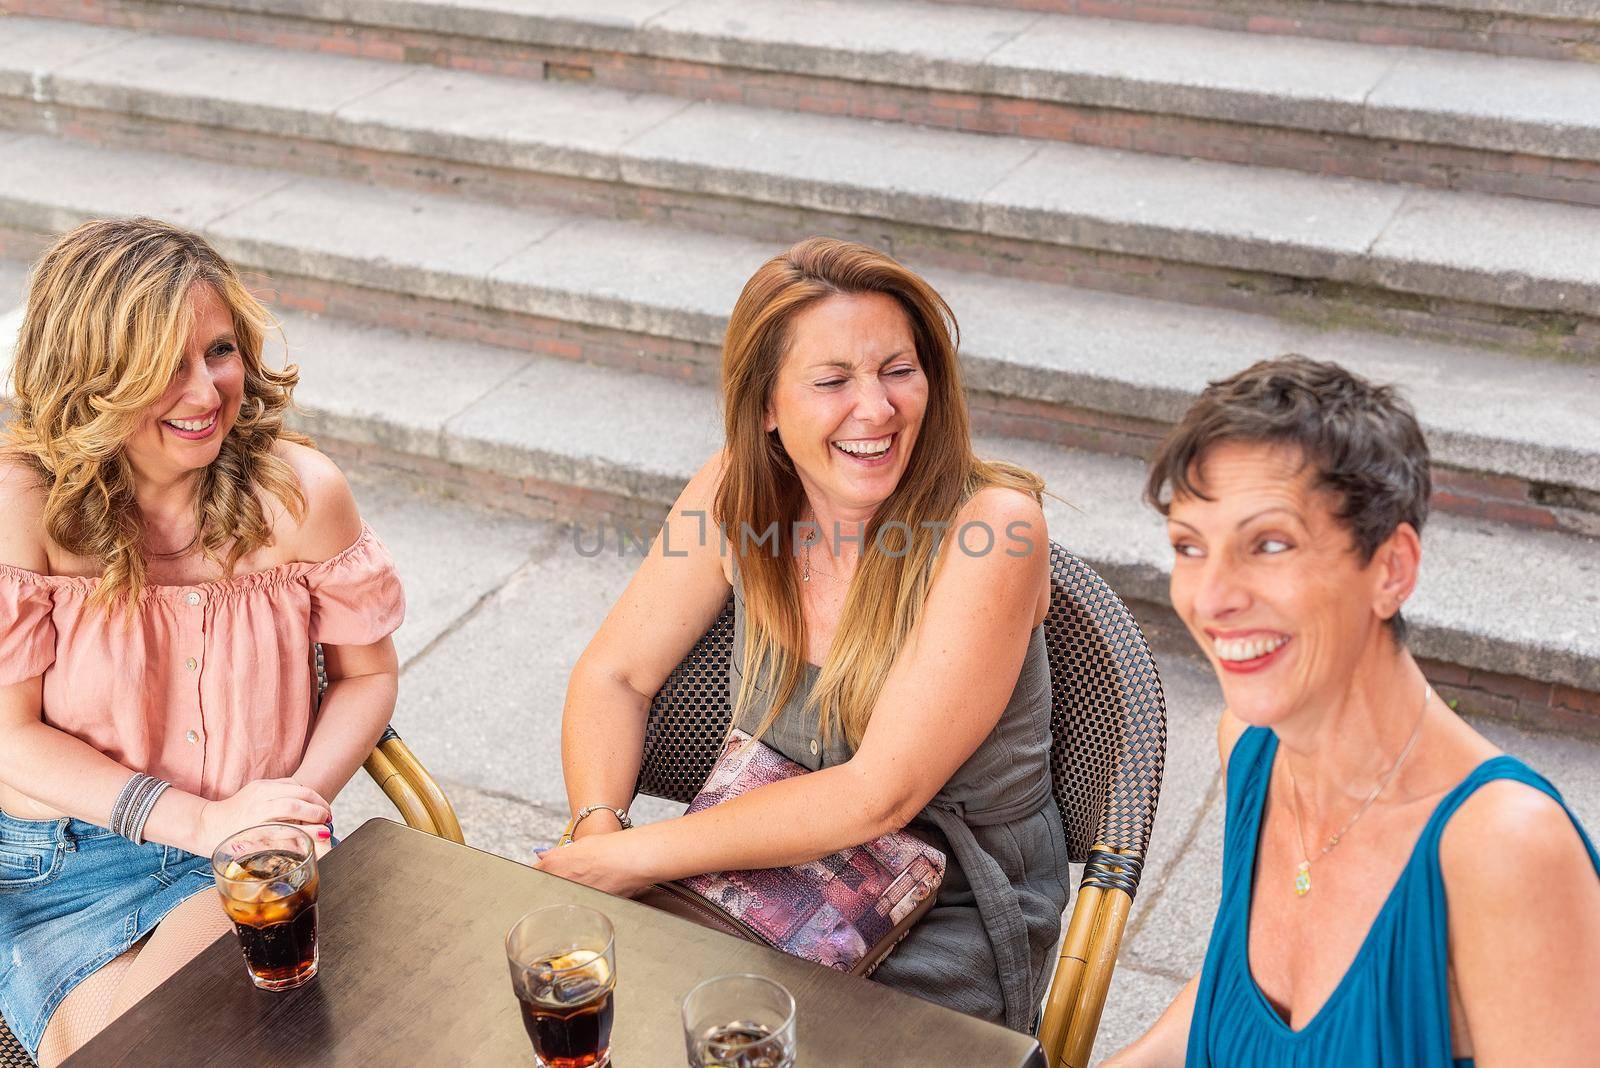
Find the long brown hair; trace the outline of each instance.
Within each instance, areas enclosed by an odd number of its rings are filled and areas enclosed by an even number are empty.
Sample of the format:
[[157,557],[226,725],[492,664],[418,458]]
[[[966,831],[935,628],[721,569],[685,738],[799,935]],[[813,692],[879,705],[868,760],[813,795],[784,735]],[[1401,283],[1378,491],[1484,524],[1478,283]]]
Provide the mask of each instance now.
[[271,453],[276,440],[310,441],[282,426],[298,376],[296,367],[273,370],[262,362],[263,337],[272,320],[227,262],[198,235],[152,219],[90,221],[60,238],[34,266],[12,371],[13,418],[5,429],[3,455],[23,461],[45,486],[44,521],[49,538],[66,551],[98,561],[103,568],[94,603],[134,605],[146,580],[142,518],[136,503],[132,470],[123,446],[144,412],[161,397],[179,366],[192,324],[191,292],[196,285],[209,285],[229,311],[244,369],[244,391],[239,413],[216,458],[199,477],[195,501],[201,550],[230,576],[240,557],[271,541],[271,527],[256,490],[268,490],[296,517],[303,515],[304,497],[291,466]]
[[[990,486],[1014,487],[1040,499],[1044,484],[1035,474],[1010,464],[985,462],[974,455],[958,357],[958,328],[952,309],[926,281],[885,254],[860,244],[818,237],[799,242],[756,270],[733,309],[724,344],[722,378],[727,459],[714,504],[716,521],[727,531],[739,568],[747,611],[738,712],[749,706],[755,679],[775,698],[757,733],[765,732],[800,683],[806,645],[798,583],[790,562],[805,499],[795,468],[775,433],[765,432],[765,415],[799,312],[833,295],[879,293],[893,298],[906,313],[930,391],[922,425],[901,481],[864,527],[860,560],[827,658],[810,698],[824,736],[841,729],[852,748],[858,746],[890,669],[920,617],[932,578],[941,524],[949,524],[973,493]],[[769,531],[777,532],[771,549],[755,542]]]

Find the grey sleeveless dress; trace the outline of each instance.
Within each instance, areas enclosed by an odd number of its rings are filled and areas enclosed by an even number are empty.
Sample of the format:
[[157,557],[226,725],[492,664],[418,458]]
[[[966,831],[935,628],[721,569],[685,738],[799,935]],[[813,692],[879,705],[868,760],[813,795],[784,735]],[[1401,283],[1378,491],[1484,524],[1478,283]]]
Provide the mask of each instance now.
[[[916,996],[1025,1032],[1032,1030],[1036,1008],[1044,993],[1068,895],[1070,874],[1063,827],[1050,787],[1048,760],[1051,690],[1043,627],[1035,628],[1014,691],[996,727],[906,830],[944,852],[949,863],[933,908],[872,974],[872,978]],[[802,712],[819,670],[807,664],[800,686],[760,740],[811,771],[847,762],[853,753],[843,737],[822,740],[815,715]],[[729,686],[738,694],[746,609],[738,569],[734,567],[735,631]],[[750,708],[735,725],[752,734],[770,708],[771,698],[758,688]]]

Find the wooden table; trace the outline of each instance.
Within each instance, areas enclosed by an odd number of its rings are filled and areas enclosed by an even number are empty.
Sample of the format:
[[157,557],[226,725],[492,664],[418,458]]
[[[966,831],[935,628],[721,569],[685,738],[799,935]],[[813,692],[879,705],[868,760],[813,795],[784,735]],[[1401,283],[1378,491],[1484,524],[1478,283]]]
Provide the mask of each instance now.
[[605,912],[615,926],[618,973],[612,1063],[619,1068],[684,1068],[686,1061],[679,1012],[680,999],[701,978],[746,970],[777,979],[793,993],[798,1005],[799,1064],[804,1068],[967,1066],[1045,1068],[1034,1039],[862,980],[717,933],[651,909],[383,820],[371,820],[322,861],[319,976],[297,991],[273,994],[249,983],[235,936],[221,938],[74,1056],[69,1068],[117,1066],[531,1065],[532,1057],[504,959],[503,936],[520,914],[546,904],[579,903]]

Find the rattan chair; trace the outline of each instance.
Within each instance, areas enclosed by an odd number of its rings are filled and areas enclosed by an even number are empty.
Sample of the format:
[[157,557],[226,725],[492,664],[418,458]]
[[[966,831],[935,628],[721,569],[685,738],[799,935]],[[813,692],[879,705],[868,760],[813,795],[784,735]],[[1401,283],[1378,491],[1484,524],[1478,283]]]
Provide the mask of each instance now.
[[[1085,866],[1038,1035],[1051,1068],[1085,1068],[1088,1063],[1132,899],[1136,891],[1157,805],[1166,745],[1165,703],[1158,673],[1140,629],[1126,606],[1093,570],[1057,545],[1051,544],[1052,600],[1045,627],[1053,690],[1051,766],[1053,791],[1062,815],[1072,861]],[[728,667],[733,635],[732,600],[666,682],[651,704],[637,792],[689,802],[709,774],[731,721]]]
[[[394,804],[408,825],[457,843],[464,843],[463,835],[453,807],[438,785],[391,726],[386,728],[373,751],[364,764],[365,769]],[[0,1018],[0,1068],[31,1068],[33,1063],[4,1021]],[[314,653],[319,698],[328,685],[321,646],[315,646]]]
[[33,1062],[2,1019],[0,1019],[0,1068],[33,1068]]

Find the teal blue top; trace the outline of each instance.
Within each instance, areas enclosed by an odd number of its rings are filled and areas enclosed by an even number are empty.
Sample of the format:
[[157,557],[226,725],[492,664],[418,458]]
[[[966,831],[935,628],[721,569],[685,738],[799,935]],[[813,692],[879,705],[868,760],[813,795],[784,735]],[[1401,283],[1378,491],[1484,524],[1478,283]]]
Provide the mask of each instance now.
[[[1484,761],[1440,801],[1345,975],[1314,1017],[1302,1029],[1292,1031],[1255,983],[1248,964],[1248,930],[1258,839],[1278,739],[1270,729],[1251,727],[1241,735],[1229,760],[1222,896],[1202,970],[1190,1032],[1186,1064],[1191,1068],[1267,1065],[1284,1068],[1374,1067],[1471,1068],[1471,1059],[1453,1059],[1448,991],[1448,913],[1437,847],[1448,820],[1468,797],[1487,782],[1508,778],[1539,789],[1566,807],[1556,788],[1521,761],[1505,755]],[[1599,874],[1600,853],[1567,808]]]

